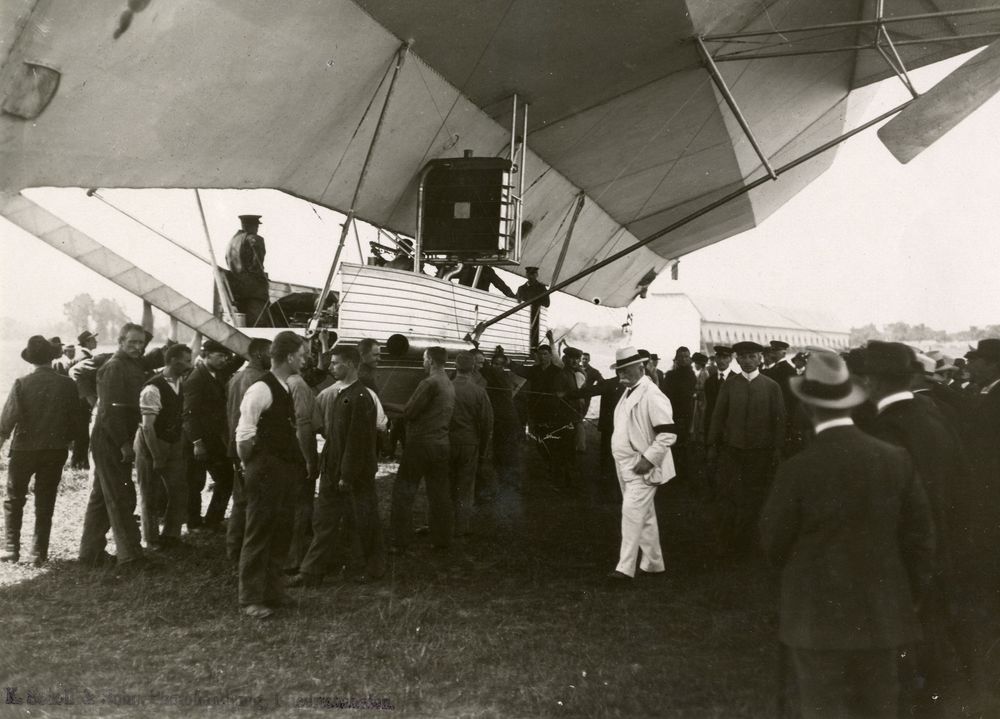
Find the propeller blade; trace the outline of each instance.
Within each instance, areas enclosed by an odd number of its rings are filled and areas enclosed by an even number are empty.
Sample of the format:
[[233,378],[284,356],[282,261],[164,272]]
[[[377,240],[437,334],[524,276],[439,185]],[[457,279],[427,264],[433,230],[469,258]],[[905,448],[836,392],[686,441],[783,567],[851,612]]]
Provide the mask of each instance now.
[[967,61],[918,98],[877,131],[879,138],[900,163],[907,163],[931,145],[1000,90],[1000,40],[996,40]]

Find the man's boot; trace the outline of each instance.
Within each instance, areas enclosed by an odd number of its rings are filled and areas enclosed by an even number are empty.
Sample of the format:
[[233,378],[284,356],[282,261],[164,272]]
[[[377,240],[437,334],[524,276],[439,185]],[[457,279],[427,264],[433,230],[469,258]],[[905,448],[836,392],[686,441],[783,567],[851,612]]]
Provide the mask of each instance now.
[[5,531],[4,546],[2,552],[0,552],[0,562],[18,562],[20,557],[20,541],[21,519],[20,513],[5,507]]
[[30,554],[29,561],[35,567],[41,566],[48,560],[48,550],[51,527],[51,518],[44,520],[36,518],[36,524],[31,555]]

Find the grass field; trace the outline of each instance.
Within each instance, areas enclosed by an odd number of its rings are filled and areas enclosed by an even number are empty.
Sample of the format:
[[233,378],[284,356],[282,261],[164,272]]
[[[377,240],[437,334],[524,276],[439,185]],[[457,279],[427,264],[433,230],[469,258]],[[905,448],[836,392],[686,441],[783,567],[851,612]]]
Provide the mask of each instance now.
[[[5,566],[0,583],[0,623],[3,633],[0,687],[16,688],[16,698],[41,700],[46,705],[1,706],[19,716],[311,716],[450,716],[739,717],[773,716],[779,682],[774,578],[760,563],[717,565],[710,557],[703,507],[684,486],[666,487],[660,514],[668,572],[664,578],[640,578],[627,590],[608,586],[602,578],[617,560],[618,508],[537,489],[518,501],[506,501],[478,512],[475,536],[443,557],[419,541],[411,556],[393,560],[385,580],[366,585],[328,579],[320,589],[293,590],[294,604],[264,623],[244,618],[236,608],[236,570],[225,561],[222,535],[190,535],[193,550],[165,561],[160,571],[130,579],[116,577],[113,570],[85,570],[73,562],[89,483],[84,473],[66,473],[57,505],[51,564],[44,570]],[[384,708],[337,709],[338,699],[386,699]],[[380,496],[387,500],[394,466],[379,475]],[[30,537],[31,519],[26,515],[25,538]]]

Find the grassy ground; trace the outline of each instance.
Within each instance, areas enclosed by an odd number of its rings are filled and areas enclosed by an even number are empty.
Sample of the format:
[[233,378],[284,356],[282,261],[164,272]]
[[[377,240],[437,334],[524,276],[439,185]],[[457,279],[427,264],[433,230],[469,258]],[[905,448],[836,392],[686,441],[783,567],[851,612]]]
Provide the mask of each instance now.
[[[244,618],[236,609],[236,572],[224,559],[223,537],[211,534],[193,535],[194,549],[153,574],[125,580],[110,570],[86,570],[73,563],[89,481],[83,473],[67,473],[57,505],[51,564],[44,570],[4,567],[0,587],[0,687],[17,687],[17,698],[40,697],[47,705],[0,706],[0,710],[35,716],[275,716],[326,715],[339,711],[320,699],[385,698],[400,716],[772,717],[778,681],[774,579],[758,562],[720,566],[709,559],[703,508],[682,485],[665,489],[660,515],[668,573],[663,578],[640,578],[628,589],[611,588],[601,579],[617,560],[618,508],[564,496],[542,489],[479,511],[476,536],[443,557],[419,541],[411,556],[392,561],[387,579],[367,586],[330,579],[319,589],[293,590],[294,605],[264,623]],[[381,497],[388,497],[392,475],[388,470],[379,479]],[[388,710],[354,709],[351,716],[386,715]],[[53,706],[62,697],[74,706]]]

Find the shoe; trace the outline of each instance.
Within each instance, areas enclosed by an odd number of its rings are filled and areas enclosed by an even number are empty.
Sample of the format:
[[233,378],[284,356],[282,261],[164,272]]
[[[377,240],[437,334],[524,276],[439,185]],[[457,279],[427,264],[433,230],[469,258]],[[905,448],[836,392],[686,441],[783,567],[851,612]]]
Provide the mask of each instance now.
[[20,560],[19,550],[8,550],[3,551],[0,555],[0,562],[5,562],[16,563]]
[[633,578],[617,570],[614,570],[606,575],[605,579],[612,583],[619,583],[624,585],[630,583],[633,579]]
[[97,568],[113,566],[116,564],[117,560],[116,556],[112,555],[105,551],[103,551],[94,557],[80,557],[79,560],[80,564],[89,568]]
[[242,608],[242,613],[247,616],[255,619],[262,620],[270,617],[274,614],[274,610],[269,607],[262,604],[252,604]]
[[285,584],[286,588],[300,588],[298,587],[312,588],[320,586],[323,578],[319,576],[299,573],[287,580]]
[[656,572],[644,570],[640,568],[638,571],[638,576],[645,577],[663,577],[667,574],[665,570],[655,571]]

